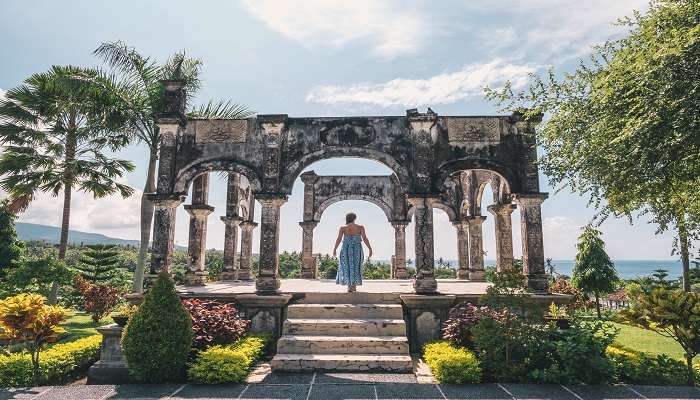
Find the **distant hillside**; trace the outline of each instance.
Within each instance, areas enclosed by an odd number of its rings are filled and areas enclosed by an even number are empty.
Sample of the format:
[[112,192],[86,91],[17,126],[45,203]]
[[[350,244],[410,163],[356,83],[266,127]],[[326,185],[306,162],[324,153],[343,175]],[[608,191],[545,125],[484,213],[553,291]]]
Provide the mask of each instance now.
[[[58,227],[36,224],[18,222],[16,225],[19,240],[26,241],[32,240],[45,241],[48,243],[59,243],[60,235],[60,228]],[[140,242],[137,240],[129,240],[116,238],[112,238],[101,234],[69,230],[69,242],[73,244],[107,244],[139,246]]]

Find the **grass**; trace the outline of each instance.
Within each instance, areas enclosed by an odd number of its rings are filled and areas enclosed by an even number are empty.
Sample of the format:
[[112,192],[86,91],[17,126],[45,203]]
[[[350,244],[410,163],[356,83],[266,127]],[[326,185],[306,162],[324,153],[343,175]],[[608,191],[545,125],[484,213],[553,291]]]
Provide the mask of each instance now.
[[616,328],[620,329],[616,342],[624,346],[634,350],[641,351],[653,354],[665,354],[673,358],[684,360],[684,353],[680,345],[672,339],[660,335],[652,331],[619,323],[612,323]]
[[94,324],[89,314],[82,312],[76,312],[66,321],[60,325],[68,332],[59,335],[59,342],[69,342],[89,336],[94,335],[98,333],[95,328],[112,322],[109,316],[101,320],[98,324]]

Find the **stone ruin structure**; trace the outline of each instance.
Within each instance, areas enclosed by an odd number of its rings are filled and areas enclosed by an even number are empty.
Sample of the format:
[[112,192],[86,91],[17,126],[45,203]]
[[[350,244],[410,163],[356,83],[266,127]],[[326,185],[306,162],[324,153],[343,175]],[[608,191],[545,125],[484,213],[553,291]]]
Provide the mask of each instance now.
[[[184,115],[185,93],[181,81],[165,81],[165,111],[158,119],[161,136],[157,191],[149,195],[156,207],[154,223],[151,275],[171,268],[176,211],[192,186],[192,204],[184,206],[190,215],[189,266],[186,279],[189,284],[205,284],[204,256],[208,216],[214,209],[207,204],[208,174],[213,171],[228,173],[227,205],[222,220],[226,225],[224,279],[250,279],[254,203],[256,199],[262,206],[260,228],[260,263],[255,285],[257,295],[275,295],[279,289],[278,257],[280,209],[291,193],[294,181],[300,174],[304,183],[303,272],[305,278],[315,278],[315,262],[312,248],[313,230],[326,207],[335,202],[347,199],[363,199],[377,204],[386,214],[396,233],[396,250],[393,260],[393,273],[396,278],[406,278],[404,228],[412,219],[415,224],[415,294],[428,295],[439,292],[434,270],[432,207],[445,210],[458,233],[459,279],[483,280],[483,264],[481,198],[486,185],[491,185],[495,203],[487,210],[495,218],[498,268],[513,265],[511,213],[519,207],[522,238],[523,271],[534,293],[547,293],[542,234],[541,204],[548,195],[540,192],[533,131],[539,120],[525,120],[518,114],[507,116],[439,116],[429,108],[425,114],[410,109],[405,116],[292,118],[285,115],[259,115],[250,119],[230,120],[189,119]],[[353,157],[370,159],[383,163],[394,171],[394,175],[368,177],[318,176],[312,172],[302,173],[305,168],[316,161],[337,157]],[[237,269],[235,264],[238,228],[241,232],[241,251]]]

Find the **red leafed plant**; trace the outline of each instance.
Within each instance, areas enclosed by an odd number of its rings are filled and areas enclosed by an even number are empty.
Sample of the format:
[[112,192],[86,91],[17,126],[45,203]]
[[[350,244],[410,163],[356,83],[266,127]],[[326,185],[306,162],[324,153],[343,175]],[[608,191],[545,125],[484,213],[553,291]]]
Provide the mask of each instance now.
[[470,303],[465,302],[457,305],[450,310],[448,317],[443,324],[442,330],[443,338],[448,341],[457,346],[468,347],[472,347],[473,341],[471,330],[482,318],[491,316],[492,310],[485,306],[480,307]]
[[91,314],[93,322],[97,323],[108,314],[117,305],[120,300],[122,295],[122,291],[116,288],[110,286],[91,283],[79,275],[75,280],[75,287],[83,298],[83,307],[85,311]]
[[183,304],[190,314],[192,321],[192,327],[194,332],[193,347],[197,349],[204,349],[213,345],[220,345],[233,343],[247,332],[250,325],[250,321],[240,317],[239,312],[233,305],[212,301],[204,301],[196,299],[183,300]]

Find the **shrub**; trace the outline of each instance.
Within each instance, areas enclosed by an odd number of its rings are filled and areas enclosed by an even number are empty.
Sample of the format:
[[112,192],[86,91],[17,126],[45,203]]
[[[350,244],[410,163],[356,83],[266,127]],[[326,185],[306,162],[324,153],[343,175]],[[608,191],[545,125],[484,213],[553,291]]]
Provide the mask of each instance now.
[[66,317],[66,310],[58,306],[45,305],[45,297],[35,294],[19,294],[0,301],[0,326],[2,330],[0,337],[7,340],[24,344],[29,352],[31,359],[34,383],[38,383],[40,371],[40,354],[46,344],[56,340],[58,334],[64,332],[64,329],[58,326]]
[[183,300],[183,304],[191,316],[192,322],[192,327],[194,334],[193,347],[197,349],[204,349],[213,345],[221,345],[233,343],[244,335],[248,330],[250,325],[250,321],[241,318],[237,309],[232,304],[226,304],[214,301],[204,301],[197,299]]
[[10,292],[14,294],[22,292],[35,292],[43,295],[48,296],[54,283],[61,285],[70,285],[74,274],[69,270],[64,261],[58,259],[50,256],[33,259],[25,259],[15,263],[16,267],[10,270],[7,276],[6,284],[10,288]]
[[591,323],[574,322],[570,328],[562,330],[550,325],[541,331],[541,340],[536,347],[536,353],[530,355],[530,360],[537,364],[531,367],[530,377],[536,380],[550,383],[569,384],[598,384],[607,383],[612,380],[614,368],[606,357],[605,350],[612,342],[617,334],[613,327],[599,321]]
[[94,323],[98,323],[103,318],[110,313],[113,308],[117,305],[121,298],[122,293],[120,289],[111,286],[91,283],[81,276],[75,277],[75,287],[80,293],[83,299],[82,305],[85,311],[91,314],[92,319]]
[[473,345],[472,329],[479,321],[484,313],[488,312],[488,307],[479,307],[467,302],[456,305],[456,306],[450,310],[448,317],[443,324],[442,331],[442,335],[443,339],[447,340],[455,346],[467,347],[471,348]]
[[122,341],[122,348],[128,364],[130,373],[135,379],[145,382],[156,383],[178,381],[184,376],[187,359],[192,345],[193,336],[191,319],[181,302],[172,280],[167,273],[163,271],[145,297],[142,304],[130,320],[124,331]]
[[424,346],[424,358],[438,382],[452,384],[475,383],[480,383],[482,376],[482,371],[479,362],[474,354],[466,349],[461,347],[454,347],[450,343],[443,341],[430,343]]
[[[100,348],[102,339],[101,335],[93,335],[75,341],[63,344],[57,344],[44,351],[40,360],[40,369],[42,373],[37,381],[38,384],[63,384],[77,378],[85,372],[89,366],[99,359]],[[11,387],[30,386],[32,382],[32,365],[31,356],[27,353],[13,353],[0,356],[0,387]]]
[[[615,379],[620,383],[654,385],[684,385],[686,382],[686,364],[679,360],[673,359],[665,355],[654,355],[629,349],[618,345],[612,345],[607,347],[606,354],[614,368],[615,374]],[[700,376],[700,367],[694,366],[696,376]]]
[[188,377],[191,382],[201,384],[216,384],[242,382],[247,375],[250,368],[263,353],[269,339],[265,336],[250,335],[243,338],[232,345],[224,346],[215,345],[198,353],[195,360],[191,365],[188,371]]
[[593,302],[582,292],[582,290],[572,285],[570,281],[559,277],[555,282],[550,285],[549,289],[550,293],[570,295],[573,297],[572,302],[567,306],[572,309],[584,309],[594,306]]

